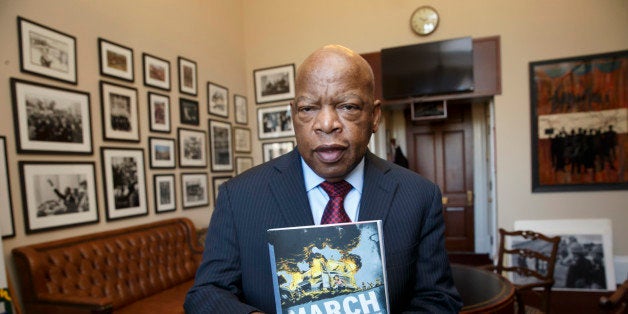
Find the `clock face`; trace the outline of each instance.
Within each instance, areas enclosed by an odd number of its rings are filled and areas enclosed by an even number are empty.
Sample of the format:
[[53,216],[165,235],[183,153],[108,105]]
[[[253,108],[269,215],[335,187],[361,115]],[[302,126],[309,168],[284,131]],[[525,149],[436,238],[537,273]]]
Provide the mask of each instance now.
[[415,10],[412,15],[410,21],[411,27],[413,31],[420,35],[427,35],[431,33],[435,30],[438,25],[439,19],[438,13],[432,7],[426,6],[422,6]]

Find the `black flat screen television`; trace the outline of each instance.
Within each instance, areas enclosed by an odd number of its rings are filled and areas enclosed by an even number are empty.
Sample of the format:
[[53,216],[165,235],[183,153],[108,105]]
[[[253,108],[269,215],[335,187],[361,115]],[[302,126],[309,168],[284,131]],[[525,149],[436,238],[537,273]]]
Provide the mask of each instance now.
[[393,99],[450,93],[467,92],[474,90],[473,67],[473,46],[471,37],[463,37],[454,39],[390,48],[381,49],[382,89],[384,99]]

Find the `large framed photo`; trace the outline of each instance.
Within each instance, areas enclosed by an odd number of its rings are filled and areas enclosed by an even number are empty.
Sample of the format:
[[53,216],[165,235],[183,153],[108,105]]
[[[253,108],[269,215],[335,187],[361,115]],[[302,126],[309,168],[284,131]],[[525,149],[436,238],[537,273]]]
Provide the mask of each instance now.
[[168,61],[146,53],[143,53],[143,61],[144,83],[147,86],[153,87],[165,90],[170,90],[170,62]]
[[2,239],[9,238],[15,236],[15,232],[13,214],[12,203],[9,178],[6,145],[6,139],[4,136],[0,136],[0,227]]
[[234,95],[234,107],[235,123],[240,124],[248,124],[248,111],[247,98],[241,95],[235,94]]
[[290,107],[287,103],[286,105],[258,108],[258,135],[260,139],[267,139],[294,136]]
[[170,133],[171,129],[171,119],[170,100],[169,96],[155,93],[148,91],[149,118],[150,122],[150,131],[157,132]]
[[279,66],[254,70],[254,79],[256,103],[258,104],[288,100],[295,97],[295,85],[294,81],[295,73],[295,68],[294,64],[288,64]]
[[146,192],[144,160],[144,151],[141,149],[101,147],[103,175],[104,179],[107,220],[114,220],[138,216],[148,215],[148,210]]
[[209,206],[208,191],[208,178],[207,173],[181,173],[181,183],[183,203],[183,208],[186,209],[205,206]]
[[207,138],[206,134],[204,131],[182,128],[178,128],[179,163],[180,167],[207,167],[207,146],[206,148]]
[[249,169],[253,167],[253,158],[251,157],[244,157],[240,156],[235,158],[236,170],[236,175],[238,175]]
[[179,108],[180,116],[180,120],[182,124],[194,125],[198,126],[200,124],[199,111],[199,105],[198,101],[184,98],[180,98],[180,110]]
[[130,82],[134,82],[134,64],[133,51],[132,49],[110,41],[100,38],[98,39],[99,57],[99,66],[101,75],[124,80]]
[[90,97],[89,93],[77,91],[11,78],[11,85],[17,149],[19,153],[59,153],[92,154],[92,138],[90,104]]
[[[550,236],[560,236],[561,240],[559,244],[557,259],[554,274],[555,283],[552,289],[559,290],[579,290],[583,291],[594,290],[615,290],[616,285],[613,258],[612,227],[610,219],[561,219],[559,220],[531,220],[515,221],[514,228],[518,230],[532,230]],[[534,241],[509,244],[516,248],[522,246],[531,246],[535,245]],[[526,262],[534,269],[533,259],[524,260],[515,262]]]
[[212,82],[208,82],[207,86],[208,94],[208,113],[211,114],[222,117],[228,117],[229,113],[229,104],[228,100],[229,95],[228,88]]
[[149,137],[150,157],[150,168],[161,168],[172,169],[176,167],[175,158],[176,153],[175,148],[175,141],[174,139],[155,137]]
[[218,196],[220,185],[221,185],[226,182],[233,177],[231,176],[221,176],[217,177],[213,177],[213,188],[214,206],[215,204]]
[[234,127],[234,149],[236,153],[245,152],[251,152],[251,132],[249,128]]
[[210,148],[211,146],[211,167],[212,171],[233,171],[233,151],[231,145],[232,141],[231,132],[231,125],[226,122],[211,120],[209,120]]
[[154,188],[154,192],[155,212],[158,213],[171,212],[176,210],[175,179],[174,174],[165,174],[163,175],[154,175],[153,178]]
[[294,142],[290,141],[284,141],[282,142],[263,143],[262,146],[263,154],[263,158],[264,162],[270,161],[272,159],[278,157],[287,153],[294,149]]
[[95,223],[99,221],[95,174],[95,166],[93,162],[28,162],[22,161],[19,163],[24,213],[24,220],[27,234],[79,225]]
[[136,142],[140,142],[137,89],[104,81],[100,81],[100,86],[102,113],[103,139],[108,140],[115,140]]
[[179,92],[183,93],[196,96],[198,88],[197,87],[197,66],[196,62],[187,59],[182,57],[178,57],[179,79]]
[[625,80],[628,75],[628,50],[616,52],[533,62],[529,64],[531,96],[532,192],[539,192],[609,190],[628,189],[628,172],[624,171],[628,164],[628,85]]
[[20,53],[20,67],[21,71],[50,78],[75,85],[78,83],[77,76],[76,43],[76,37],[61,32],[18,16],[17,20],[18,24],[19,47]]

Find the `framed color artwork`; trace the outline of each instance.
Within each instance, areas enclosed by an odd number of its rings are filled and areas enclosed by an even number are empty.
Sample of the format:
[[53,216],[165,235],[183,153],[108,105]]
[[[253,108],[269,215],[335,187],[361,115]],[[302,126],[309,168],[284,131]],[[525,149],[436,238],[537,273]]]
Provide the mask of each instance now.
[[197,67],[196,62],[187,59],[182,57],[178,57],[179,79],[179,92],[183,93],[196,96],[198,88],[197,85]]
[[156,132],[170,133],[171,129],[171,119],[170,100],[169,96],[155,93],[152,92],[148,92],[148,102],[149,110],[150,130]]
[[170,62],[164,59],[145,53],[143,53],[144,83],[147,86],[153,87],[165,90],[170,90]]
[[101,75],[124,80],[130,82],[134,82],[134,72],[133,51],[132,49],[110,41],[100,38],[98,39],[99,57],[99,66]]
[[174,139],[155,137],[149,137],[149,146],[150,164],[150,168],[159,168],[174,169],[176,165],[175,158],[176,152],[175,143]]

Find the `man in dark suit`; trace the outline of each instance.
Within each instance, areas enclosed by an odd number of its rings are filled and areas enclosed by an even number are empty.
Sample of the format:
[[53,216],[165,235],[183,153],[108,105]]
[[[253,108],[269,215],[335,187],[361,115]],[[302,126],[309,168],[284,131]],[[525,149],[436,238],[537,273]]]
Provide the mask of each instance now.
[[461,306],[460,298],[454,286],[444,245],[444,225],[440,192],[437,186],[413,172],[381,159],[369,152],[367,147],[372,133],[377,131],[381,115],[381,104],[373,95],[373,74],[367,62],[349,49],[339,46],[325,46],[308,57],[298,69],[295,82],[296,99],[290,104],[297,145],[292,152],[249,170],[221,185],[215,209],[210,222],[203,259],[194,284],[186,297],[185,310],[189,313],[234,313],[275,312],[273,285],[266,235],[266,229],[318,224],[325,220],[326,203],[329,198],[320,184],[325,180],[331,184],[343,181],[350,183],[350,190],[344,200],[343,210],[350,221],[383,220],[388,288],[392,313],[457,313]]

